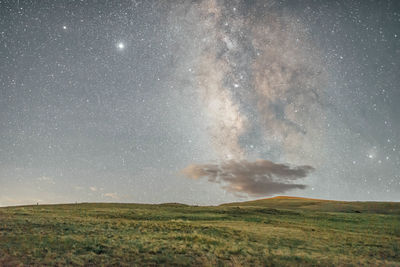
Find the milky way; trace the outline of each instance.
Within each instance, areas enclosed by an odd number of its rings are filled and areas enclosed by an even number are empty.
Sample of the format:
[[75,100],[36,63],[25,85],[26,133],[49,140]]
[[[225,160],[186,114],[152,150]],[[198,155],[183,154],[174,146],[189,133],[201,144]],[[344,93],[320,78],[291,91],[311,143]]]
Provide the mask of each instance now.
[[[183,12],[178,7],[179,15],[172,14],[173,18],[178,16],[191,20],[190,31],[200,37],[187,39],[187,49],[197,48],[193,57],[194,73],[199,94],[204,104],[203,108],[210,121],[210,136],[220,160],[240,160],[245,158],[258,156],[256,150],[262,151],[279,160],[296,160],[303,163],[313,155],[311,146],[316,146],[321,150],[320,140],[323,133],[322,119],[323,113],[321,74],[324,68],[315,55],[319,51],[308,42],[307,33],[302,25],[288,15],[282,14],[278,17],[268,6],[262,6],[263,14],[256,14],[254,8],[245,7],[241,2],[219,3],[213,0],[193,4]],[[252,131],[260,136],[256,148],[250,148],[246,143],[255,141],[244,136]],[[271,194],[275,191],[265,188],[265,193]],[[250,184],[253,177],[248,176]],[[272,155],[271,149],[276,155]]]
[[400,67],[400,7],[397,1],[366,2],[362,1],[331,1],[327,3],[279,1],[225,1],[217,0],[183,1],[116,1],[102,2],[60,1],[54,2],[0,1],[0,205],[86,201],[158,202],[179,202],[199,204],[213,204],[278,194],[348,200],[400,200],[400,116]]

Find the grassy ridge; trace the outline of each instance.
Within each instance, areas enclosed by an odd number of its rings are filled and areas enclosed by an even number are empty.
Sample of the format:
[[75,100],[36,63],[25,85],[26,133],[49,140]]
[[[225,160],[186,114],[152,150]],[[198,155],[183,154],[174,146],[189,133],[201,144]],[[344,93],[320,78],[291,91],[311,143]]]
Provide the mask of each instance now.
[[285,209],[295,209],[325,212],[345,212],[387,214],[395,214],[400,215],[400,203],[396,202],[360,202],[338,201],[325,200],[294,197],[284,197],[280,196],[278,197],[270,198],[244,202],[230,203],[224,204],[220,206],[256,206]]
[[285,199],[269,199],[252,202],[233,203],[216,207],[202,207],[177,204],[150,205],[128,204],[91,204],[47,205],[0,208],[0,265],[16,265],[20,264],[37,265],[127,265],[154,265],[158,264],[173,265],[226,265],[230,266],[267,265],[287,266],[300,265],[353,265],[400,266],[400,203],[374,203],[358,202],[348,203],[302,199]]

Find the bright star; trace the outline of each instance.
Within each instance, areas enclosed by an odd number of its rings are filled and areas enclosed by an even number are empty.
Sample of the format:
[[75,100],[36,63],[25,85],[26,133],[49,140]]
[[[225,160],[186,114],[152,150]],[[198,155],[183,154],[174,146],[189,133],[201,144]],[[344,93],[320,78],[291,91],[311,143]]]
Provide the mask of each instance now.
[[375,159],[377,156],[377,147],[375,146],[371,148],[367,153],[367,157],[370,159]]
[[117,45],[117,47],[119,50],[123,50],[125,48],[125,44],[121,42],[120,41]]

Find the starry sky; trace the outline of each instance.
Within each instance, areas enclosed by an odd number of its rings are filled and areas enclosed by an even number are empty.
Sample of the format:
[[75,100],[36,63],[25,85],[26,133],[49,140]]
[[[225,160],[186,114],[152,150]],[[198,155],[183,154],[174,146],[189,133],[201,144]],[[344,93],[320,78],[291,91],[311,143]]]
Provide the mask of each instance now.
[[0,0],[0,206],[40,203],[93,202],[125,202],[148,203],[176,202],[205,205],[283,195],[342,200],[371,200],[400,201],[400,1],[350,1],[198,0],[147,1],[132,0],[94,1],[62,1]]

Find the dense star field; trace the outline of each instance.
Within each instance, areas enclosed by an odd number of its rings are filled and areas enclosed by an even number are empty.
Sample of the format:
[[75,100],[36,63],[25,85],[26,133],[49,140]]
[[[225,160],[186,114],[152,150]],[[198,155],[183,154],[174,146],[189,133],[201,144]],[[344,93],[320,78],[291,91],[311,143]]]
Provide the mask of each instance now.
[[158,203],[171,202],[208,205],[282,194],[342,200],[400,201],[400,88],[400,1],[394,1],[248,1],[203,0],[199,1],[61,1],[1,0],[0,9],[0,205],[79,202],[85,201]]
[[285,266],[400,266],[400,0],[330,0],[167,0],[0,0],[0,266]]

